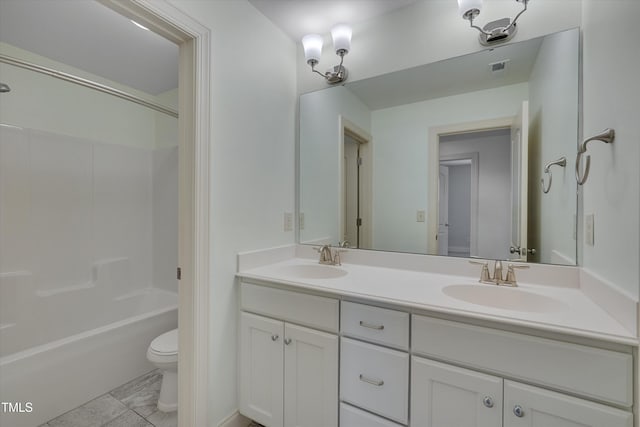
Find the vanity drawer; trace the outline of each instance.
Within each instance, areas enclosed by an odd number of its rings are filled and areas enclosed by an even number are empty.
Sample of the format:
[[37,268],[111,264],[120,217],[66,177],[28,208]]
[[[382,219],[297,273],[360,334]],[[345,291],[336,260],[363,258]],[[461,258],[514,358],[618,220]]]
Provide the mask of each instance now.
[[633,402],[633,367],[631,354],[601,349],[575,344],[437,319],[414,315],[412,322],[412,347],[414,353],[449,361],[484,370],[489,370],[504,376],[519,379],[627,407],[631,407]]
[[408,399],[409,385],[408,381],[409,365],[409,357],[407,353],[397,351],[347,338],[341,338],[341,362],[340,381],[341,399],[344,401],[404,424],[408,422]]
[[345,335],[405,350],[409,349],[409,314],[403,312],[343,301],[341,308],[341,331]]
[[241,306],[242,310],[277,318],[282,320],[331,332],[337,333],[339,326],[339,301],[335,299],[294,292],[241,282]]
[[341,403],[340,408],[340,427],[400,427],[400,425],[372,414],[359,409],[345,403]]

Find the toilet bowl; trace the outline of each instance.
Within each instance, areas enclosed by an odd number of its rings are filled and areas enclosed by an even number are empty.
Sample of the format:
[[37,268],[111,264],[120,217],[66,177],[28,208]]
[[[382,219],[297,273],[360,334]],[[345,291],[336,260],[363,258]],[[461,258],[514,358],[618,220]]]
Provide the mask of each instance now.
[[177,372],[178,350],[178,329],[174,329],[163,334],[155,338],[148,347],[147,354],[147,359],[161,370],[163,377],[157,406],[160,411],[169,412],[177,410],[178,406],[178,389]]

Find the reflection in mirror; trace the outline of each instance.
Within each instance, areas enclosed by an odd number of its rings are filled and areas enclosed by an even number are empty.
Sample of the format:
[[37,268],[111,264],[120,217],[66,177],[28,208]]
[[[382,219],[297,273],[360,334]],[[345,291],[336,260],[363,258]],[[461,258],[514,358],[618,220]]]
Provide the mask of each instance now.
[[544,194],[541,181],[545,164],[561,157],[575,159],[578,135],[579,29],[574,29],[541,37],[314,92],[300,96],[300,243],[347,243],[353,248],[576,265],[576,183],[572,175],[573,165],[555,169],[552,188]]

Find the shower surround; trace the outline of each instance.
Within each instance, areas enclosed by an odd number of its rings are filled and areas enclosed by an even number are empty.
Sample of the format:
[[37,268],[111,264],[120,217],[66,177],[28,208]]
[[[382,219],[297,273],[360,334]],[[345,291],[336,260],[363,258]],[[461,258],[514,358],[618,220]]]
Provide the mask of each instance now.
[[145,149],[2,125],[0,129],[0,395],[3,401],[30,401],[34,412],[27,414],[0,414],[0,423],[16,426],[38,424],[153,368],[146,360],[145,352],[149,342],[161,332],[177,327],[177,283],[175,279],[178,235],[178,148]]

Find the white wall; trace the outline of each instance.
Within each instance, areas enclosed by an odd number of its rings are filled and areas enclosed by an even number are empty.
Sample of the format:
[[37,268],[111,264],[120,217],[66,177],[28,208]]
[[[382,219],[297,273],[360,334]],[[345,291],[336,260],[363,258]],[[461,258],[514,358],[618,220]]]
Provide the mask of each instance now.
[[[616,132],[615,142],[610,146],[596,141],[588,146],[592,164],[589,178],[583,187],[583,213],[595,215],[595,246],[582,245],[584,268],[611,282],[637,300],[640,294],[640,170],[638,166],[640,159],[640,122],[638,118],[638,103],[640,99],[638,42],[640,34],[637,18],[640,14],[640,3],[636,0],[585,0],[583,10],[583,133],[586,138],[608,127],[614,128]],[[613,34],[611,28],[617,29]]]
[[[477,31],[469,28],[469,24],[458,15],[456,2],[452,0],[424,0],[380,18],[353,25],[352,49],[345,58],[345,65],[350,72],[349,80],[354,81],[482,50],[477,40]],[[581,0],[536,0],[529,5],[529,10],[518,20],[518,32],[513,41],[522,41],[566,29],[580,26],[581,14]],[[521,4],[511,0],[486,0],[481,14],[477,21],[481,26],[493,20],[513,16],[522,9]],[[298,56],[298,92],[303,93],[325,87],[326,83],[311,71],[305,61],[301,43],[297,40]],[[327,27],[322,58],[317,68],[323,71],[338,63],[338,58],[333,51],[329,31]]]
[[369,133],[371,125],[371,114],[368,108],[348,90],[341,86],[305,94],[300,97],[300,212],[304,214],[304,229],[300,230],[300,242],[314,242],[325,239],[336,246],[342,238],[338,220],[342,215],[340,202],[342,161],[341,156],[339,119],[340,115]]
[[[575,31],[568,31],[548,36],[542,43],[529,80],[530,97],[529,150],[529,247],[536,248],[537,252],[533,259],[539,262],[548,263],[558,261],[557,256],[566,261],[576,261],[575,223],[576,201],[575,158],[578,129],[574,124],[578,122],[579,83],[577,77],[579,73],[579,59],[574,52],[579,49],[579,33]],[[543,194],[540,181],[543,176],[544,165],[563,156],[567,158],[567,167],[552,166],[551,170],[553,177],[551,190],[547,194]]]
[[510,135],[508,131],[491,131],[487,132],[475,133],[447,136],[441,139],[440,148],[440,156],[478,152],[478,218],[477,241],[478,255],[485,258],[496,259],[509,259],[511,208],[510,202],[511,188],[511,158]]
[[172,4],[197,20],[211,30],[211,99],[212,105],[211,176],[211,273],[210,408],[209,425],[215,426],[237,410],[236,354],[237,314],[236,254],[241,251],[294,243],[294,232],[283,232],[283,212],[294,212],[295,162],[296,72],[296,52],[294,43],[245,0],[208,1],[188,0],[171,0]]
[[[427,210],[428,156],[429,128],[469,122],[514,116],[523,100],[528,99],[528,84],[519,84],[432,100],[374,111],[372,115],[372,128],[374,153],[373,202],[373,246],[377,249],[427,253],[427,222],[416,222],[416,210]],[[499,101],[488,103],[489,99]]]

